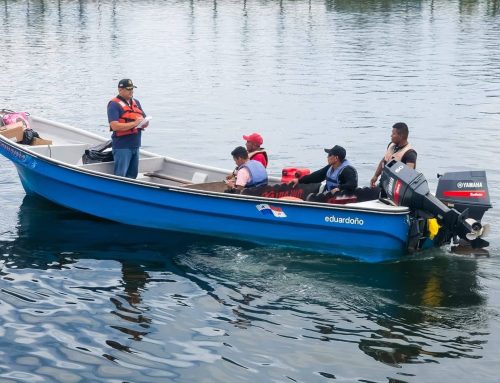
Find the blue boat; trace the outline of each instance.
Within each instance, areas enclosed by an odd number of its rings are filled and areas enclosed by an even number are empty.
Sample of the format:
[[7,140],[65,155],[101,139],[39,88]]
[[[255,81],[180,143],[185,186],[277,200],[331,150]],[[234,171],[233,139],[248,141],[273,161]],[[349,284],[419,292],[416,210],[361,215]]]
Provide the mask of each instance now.
[[[285,246],[356,258],[367,261],[378,262],[407,254],[411,233],[413,212],[410,207],[385,202],[377,199],[340,205],[295,199],[272,198],[253,195],[225,193],[223,179],[231,171],[170,158],[140,150],[139,175],[136,180],[113,175],[113,162],[84,163],[81,156],[90,148],[105,143],[107,139],[71,126],[31,116],[30,125],[44,140],[37,139],[34,145],[24,145],[17,141],[19,137],[7,137],[0,134],[0,153],[14,163],[25,192],[40,196],[62,206],[95,216],[129,225],[242,240],[272,246]],[[281,180],[271,177],[270,184],[278,185]],[[422,243],[431,240],[423,237]],[[134,229],[124,227],[124,232]]]

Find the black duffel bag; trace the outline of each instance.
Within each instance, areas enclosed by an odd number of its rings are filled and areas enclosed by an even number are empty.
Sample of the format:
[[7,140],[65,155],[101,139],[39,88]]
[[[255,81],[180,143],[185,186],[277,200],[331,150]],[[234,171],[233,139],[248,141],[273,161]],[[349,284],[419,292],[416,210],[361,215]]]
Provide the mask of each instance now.
[[21,144],[27,145],[31,145],[33,142],[34,138],[40,138],[39,134],[35,131],[31,129],[25,129],[23,132],[23,140],[22,138]]
[[106,142],[95,146],[85,150],[85,152],[82,157],[83,164],[87,164],[103,162],[109,162],[113,161],[113,156],[111,148],[112,144],[112,139]]

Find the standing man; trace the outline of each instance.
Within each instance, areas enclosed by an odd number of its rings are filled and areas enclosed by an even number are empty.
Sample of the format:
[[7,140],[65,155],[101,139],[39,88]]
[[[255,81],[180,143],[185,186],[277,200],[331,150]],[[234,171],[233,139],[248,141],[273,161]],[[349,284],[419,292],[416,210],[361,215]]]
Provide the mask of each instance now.
[[339,191],[345,194],[353,194],[358,184],[358,177],[356,169],[352,165],[346,158],[346,151],[343,147],[336,145],[330,149],[324,149],[328,155],[327,159],[328,165],[323,168],[316,171],[299,179],[295,178],[292,182],[296,185],[298,184],[319,183],[326,180],[325,191],[329,191],[332,195]]
[[232,189],[240,190],[247,188],[267,185],[268,181],[268,176],[265,167],[259,162],[254,160],[250,160],[246,149],[241,146],[237,146],[231,153],[237,167],[236,170],[236,174],[235,178],[228,180],[227,183]]
[[266,169],[268,164],[268,157],[265,149],[260,146],[263,144],[263,139],[261,135],[257,133],[252,133],[252,134],[243,136],[243,139],[246,140],[246,148],[248,152],[249,158],[252,160],[259,161]]
[[131,178],[136,178],[138,174],[139,154],[139,149],[141,145],[141,139],[142,129],[147,127],[149,123],[145,122],[139,129],[137,128],[146,115],[142,109],[140,102],[133,98],[134,85],[131,79],[121,79],[118,84],[118,95],[108,103],[107,110],[109,125],[112,132],[112,148],[114,160],[114,174],[120,176]]
[[415,169],[416,167],[417,153],[408,141],[409,130],[407,125],[401,121],[392,125],[391,141],[388,146],[384,156],[378,165],[374,175],[371,179],[370,184],[372,188],[376,186],[377,181],[385,165],[392,160],[396,160],[404,163],[409,167]]

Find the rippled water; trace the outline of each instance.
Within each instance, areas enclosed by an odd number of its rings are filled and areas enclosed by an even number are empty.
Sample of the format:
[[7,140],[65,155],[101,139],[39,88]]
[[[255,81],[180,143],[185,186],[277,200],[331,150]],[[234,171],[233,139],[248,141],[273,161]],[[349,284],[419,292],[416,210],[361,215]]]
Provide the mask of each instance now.
[[152,151],[217,166],[232,167],[229,151],[242,142],[240,135],[260,131],[271,154],[271,173],[290,165],[323,166],[325,146],[344,145],[359,171],[361,183],[367,184],[389,138],[391,124],[402,119],[411,127],[410,139],[419,151],[418,166],[434,188],[438,171],[486,168],[494,207],[484,218],[493,225],[488,256],[472,256],[439,249],[390,263],[373,264],[199,236],[143,230],[94,219],[24,194],[12,165],[0,157],[0,382],[164,382],[168,381],[247,382],[386,382],[497,381],[500,332],[500,264],[499,197],[500,53],[500,1],[214,1],[2,1],[0,8],[0,41],[3,48],[0,60],[1,107],[22,110],[107,135],[105,106],[120,78],[131,77],[139,85],[136,95],[154,120],[144,139],[144,146]]

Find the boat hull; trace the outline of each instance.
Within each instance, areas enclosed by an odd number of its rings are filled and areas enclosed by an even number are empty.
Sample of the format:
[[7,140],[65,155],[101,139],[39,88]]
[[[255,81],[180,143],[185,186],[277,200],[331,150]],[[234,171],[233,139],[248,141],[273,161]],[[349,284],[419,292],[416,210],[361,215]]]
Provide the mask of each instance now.
[[[23,149],[21,146],[2,140],[0,144],[0,152],[15,164],[22,184],[26,192],[38,195],[60,205],[99,217],[129,225],[223,237],[263,244],[295,247],[338,255],[344,255],[375,262],[393,258],[406,253],[409,225],[408,212],[381,212],[368,209],[352,209],[340,206],[280,200],[200,191],[159,185],[88,171],[77,166],[65,165]],[[124,236],[127,230],[134,230],[132,226],[124,228]]]

